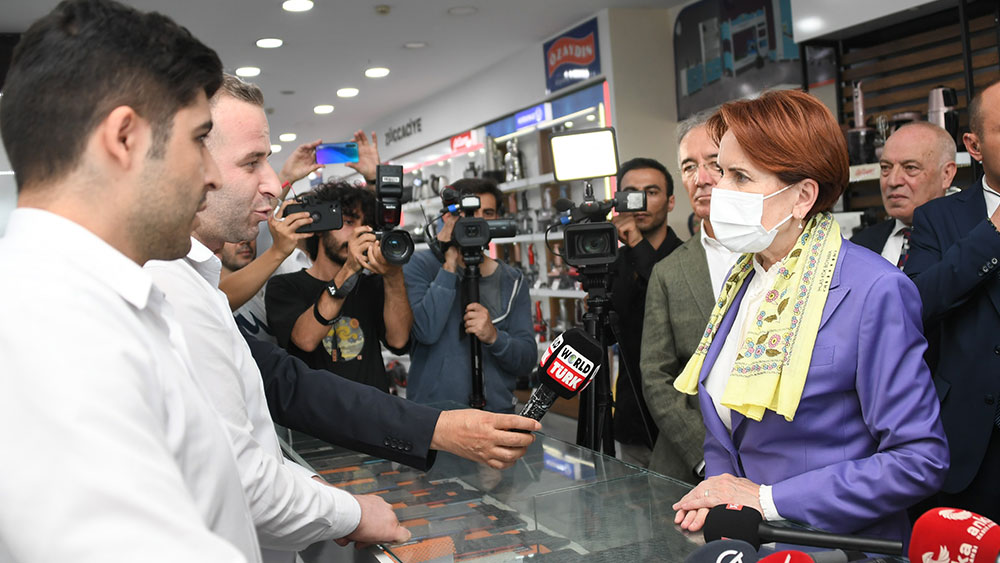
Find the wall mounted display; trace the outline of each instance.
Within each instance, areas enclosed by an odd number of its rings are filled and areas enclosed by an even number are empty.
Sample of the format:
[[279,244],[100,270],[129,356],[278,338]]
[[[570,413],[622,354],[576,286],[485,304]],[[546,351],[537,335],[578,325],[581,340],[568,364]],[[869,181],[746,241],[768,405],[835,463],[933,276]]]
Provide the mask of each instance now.
[[[701,0],[684,7],[674,22],[674,47],[678,113],[678,118],[683,119],[698,111],[717,106],[727,101],[755,94],[772,87],[797,87],[803,83],[799,47],[792,38],[792,20],[790,0],[731,0],[727,2]],[[832,48],[811,48],[807,49],[809,81],[815,86],[831,81],[836,75]]]

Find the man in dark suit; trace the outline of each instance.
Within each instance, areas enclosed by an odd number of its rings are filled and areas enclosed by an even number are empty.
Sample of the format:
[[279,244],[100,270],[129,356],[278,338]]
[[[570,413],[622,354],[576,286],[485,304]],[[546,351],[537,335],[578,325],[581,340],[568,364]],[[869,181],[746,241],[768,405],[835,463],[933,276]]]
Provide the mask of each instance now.
[[982,162],[985,173],[980,181],[958,194],[927,203],[915,211],[911,251],[905,270],[918,287],[923,303],[923,318],[927,334],[937,333],[939,351],[933,375],[941,405],[941,415],[951,452],[951,465],[941,493],[932,499],[933,503],[969,509],[995,520],[1000,519],[1000,488],[996,481],[1000,471],[1000,309],[1000,195],[996,191],[1000,184],[1000,84],[994,84],[981,92],[970,105],[970,132],[964,135],[964,143],[972,158]]
[[882,255],[890,262],[902,268],[907,259],[914,210],[928,201],[943,196],[950,186],[956,172],[954,140],[945,129],[928,122],[914,122],[905,125],[892,134],[886,142],[880,162],[881,173],[880,186],[883,204],[889,216],[887,220],[864,229],[852,237],[851,241]]

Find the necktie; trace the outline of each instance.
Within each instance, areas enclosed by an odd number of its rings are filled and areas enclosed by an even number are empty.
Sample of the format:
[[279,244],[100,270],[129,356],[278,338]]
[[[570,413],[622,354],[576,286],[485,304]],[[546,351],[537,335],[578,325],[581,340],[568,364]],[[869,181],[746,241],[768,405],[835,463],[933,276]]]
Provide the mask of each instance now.
[[901,270],[903,269],[908,258],[910,239],[912,229],[909,227],[905,227],[899,231],[903,237],[903,242],[900,254],[897,263],[897,267]]

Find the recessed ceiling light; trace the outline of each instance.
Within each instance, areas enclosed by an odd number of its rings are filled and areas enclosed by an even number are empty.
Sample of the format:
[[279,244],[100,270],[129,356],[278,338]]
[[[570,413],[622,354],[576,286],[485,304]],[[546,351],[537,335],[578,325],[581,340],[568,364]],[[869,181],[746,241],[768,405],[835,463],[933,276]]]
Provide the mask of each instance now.
[[586,117],[586,120],[589,121],[594,121],[596,120],[596,116],[592,114],[588,114]]
[[388,68],[382,67],[372,67],[365,70],[365,76],[371,78],[379,78],[387,76],[390,72]]
[[261,38],[256,41],[256,46],[260,48],[271,49],[280,47],[283,45],[283,41],[278,38]]
[[334,106],[326,104],[321,105],[314,106],[314,113],[319,115],[328,114],[332,113],[334,110]]
[[568,129],[573,127],[573,125],[574,125],[572,121],[568,121],[564,123],[564,127]]
[[442,167],[446,164],[445,163],[444,161],[439,161],[437,164]]
[[240,67],[235,70],[235,74],[240,77],[256,77],[261,73],[261,69],[257,67],[248,66],[246,67]]
[[795,22],[799,30],[805,33],[809,33],[817,31],[824,27],[824,23],[822,19],[817,17],[806,17]]
[[466,154],[470,158],[474,158],[476,155],[475,151],[472,151]]
[[480,155],[485,154],[485,148],[481,148],[479,151]]
[[278,144],[272,144],[271,146],[271,150],[272,154],[281,152],[282,148],[282,145]]
[[344,98],[348,98],[357,96],[359,92],[358,88],[349,87],[338,89],[336,93],[338,97]]
[[285,142],[293,142],[297,139],[297,135],[294,133],[284,133],[279,135],[280,141]]
[[471,6],[457,6],[448,9],[447,12],[449,15],[456,16],[467,16],[476,14],[478,12],[478,8]]
[[404,47],[408,49],[418,49],[426,47],[429,43],[422,41],[412,41],[404,44]]
[[287,11],[294,12],[304,12],[312,9],[314,4],[311,0],[287,0],[282,4],[282,8]]

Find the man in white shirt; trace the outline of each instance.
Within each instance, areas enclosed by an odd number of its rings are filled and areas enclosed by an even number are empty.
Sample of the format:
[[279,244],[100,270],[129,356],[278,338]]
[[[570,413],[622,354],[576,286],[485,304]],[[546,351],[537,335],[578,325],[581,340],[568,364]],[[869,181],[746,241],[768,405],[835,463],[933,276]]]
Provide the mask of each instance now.
[[914,210],[928,201],[944,196],[956,174],[956,145],[949,133],[938,125],[927,122],[913,122],[903,126],[892,134],[886,142],[880,162],[881,171],[880,184],[883,204],[889,217],[886,221],[871,226],[853,235],[851,241],[879,253],[891,263],[902,269],[908,257],[910,235],[912,227]]
[[686,482],[697,482],[704,467],[703,456],[704,426],[697,401],[675,390],[672,383],[694,351],[705,329],[714,300],[738,255],[728,250],[715,240],[709,217],[712,190],[721,176],[717,161],[718,147],[712,140],[705,125],[710,113],[696,114],[678,126],[678,159],[682,180],[694,212],[701,222],[700,233],[691,238],[654,266],[647,289],[640,366],[646,403],[660,431],[652,452],[650,469]]
[[229,75],[211,101],[213,128],[206,143],[222,174],[220,188],[209,195],[192,235],[192,249],[184,259],[167,262],[151,261],[145,266],[179,316],[192,357],[196,359],[195,372],[230,431],[242,482],[264,551],[264,561],[294,561],[294,552],[318,541],[334,539],[345,545],[348,540],[363,543],[400,542],[409,538],[409,532],[400,526],[390,506],[376,495],[353,495],[327,485],[299,466],[284,460],[267,406],[259,370],[236,325],[226,296],[218,287],[222,264],[214,254],[228,241],[245,240],[255,235],[258,224],[274,211],[271,199],[277,198],[281,189],[277,176],[266,160],[270,153],[269,130],[259,90]]
[[207,192],[216,188],[221,177],[203,142],[212,125],[208,100],[222,82],[222,64],[214,52],[162,15],[146,14],[107,0],[74,0],[63,3],[25,32],[13,56],[0,108],[0,130],[18,180],[19,201],[0,246],[0,387],[0,423],[5,427],[0,471],[0,560],[24,563],[45,561],[260,562],[258,541],[226,432],[195,378],[183,335],[164,297],[140,266],[150,259],[176,259],[189,251],[189,233]]

